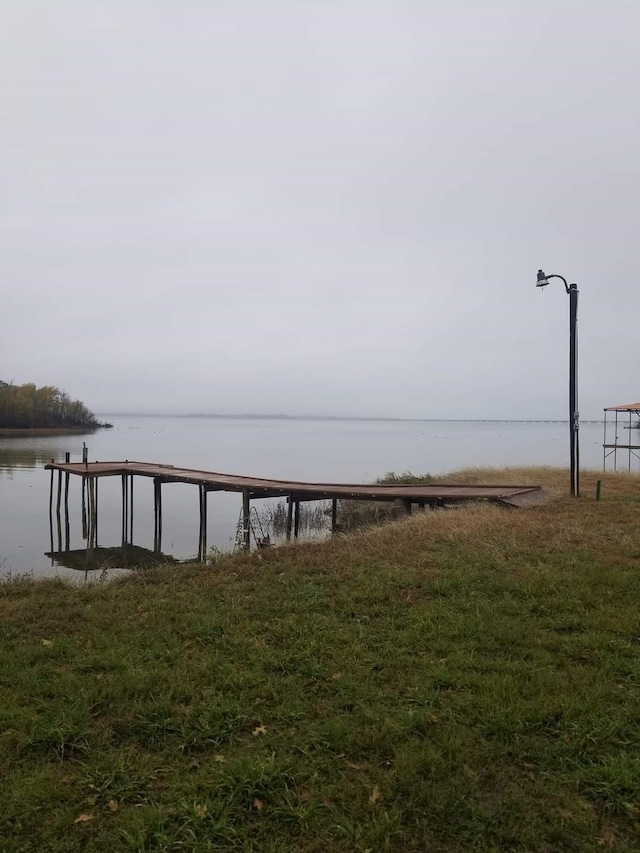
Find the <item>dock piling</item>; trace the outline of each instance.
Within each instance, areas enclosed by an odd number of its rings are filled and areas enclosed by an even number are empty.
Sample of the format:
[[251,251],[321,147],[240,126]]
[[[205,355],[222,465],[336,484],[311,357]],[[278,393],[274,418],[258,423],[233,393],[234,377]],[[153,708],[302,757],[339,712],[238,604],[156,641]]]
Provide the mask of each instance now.
[[96,548],[98,545],[98,482],[99,482],[98,478],[93,478],[94,500],[94,544]]
[[[50,485],[49,506],[49,514],[50,536],[50,549],[52,553],[54,550],[53,517],[53,493],[54,471],[55,470],[51,469]],[[53,564],[53,558],[52,560],[52,566]]]
[[86,489],[86,479],[83,475],[82,479],[81,500],[81,504],[82,538],[86,540],[88,536],[87,502]]
[[300,501],[296,499],[294,503],[294,538],[298,539],[299,535],[300,525]]
[[247,551],[250,550],[250,490],[244,489],[242,493],[243,497],[242,516],[243,538],[243,546]]
[[162,530],[162,480],[156,477],[154,481],[154,550],[157,554],[161,552]]
[[[64,489],[64,506],[65,528],[65,550],[69,550],[70,546],[70,527],[69,504],[69,498],[70,476],[69,471],[65,472]],[[70,461],[70,452],[65,452],[65,462],[67,465]]]
[[58,472],[57,494],[56,509],[58,515],[60,513],[62,492],[62,471],[60,468]]
[[286,532],[286,540],[288,543],[291,539],[292,528],[293,522],[293,496],[289,495],[287,498],[287,509]]
[[198,562],[204,562],[206,558],[207,538],[207,491],[205,485],[199,485],[199,501],[200,523],[198,549]]
[[124,548],[128,540],[127,534],[128,512],[128,497],[127,478],[127,474],[123,472],[122,477],[122,547]]
[[208,511],[208,490],[203,485],[203,529],[202,546],[203,554],[202,559],[206,562],[207,542]]
[[62,533],[61,510],[62,488],[62,470],[58,470],[58,474],[56,508],[56,516],[58,540],[58,550],[62,550]]
[[69,475],[67,474],[65,478],[64,512],[65,536],[65,550],[70,550],[70,524],[69,501]]
[[130,482],[130,494],[128,503],[129,511],[129,518],[128,539],[129,543],[133,543],[134,510],[134,478],[132,474],[129,478]]

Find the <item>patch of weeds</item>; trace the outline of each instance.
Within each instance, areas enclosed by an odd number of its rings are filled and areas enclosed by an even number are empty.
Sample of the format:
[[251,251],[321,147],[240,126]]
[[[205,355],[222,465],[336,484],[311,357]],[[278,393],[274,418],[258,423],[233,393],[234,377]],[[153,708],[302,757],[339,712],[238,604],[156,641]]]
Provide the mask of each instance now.
[[133,753],[121,753],[113,756],[109,755],[105,761],[99,764],[82,764],[74,783],[83,794],[84,802],[88,808],[99,807],[114,811],[128,805],[138,805],[149,801],[153,787],[164,774],[161,768],[141,768],[137,766],[137,756]]
[[177,709],[167,705],[157,704],[159,705],[151,705],[146,709],[137,712],[130,721],[122,733],[126,738],[135,741],[143,747],[154,749],[162,748],[170,741],[178,738],[182,732],[182,726]]
[[626,753],[620,753],[595,762],[590,762],[580,768],[577,774],[581,792],[606,812],[615,815],[627,817],[640,822],[640,757]]
[[247,727],[248,721],[247,717],[239,712],[238,707],[226,708],[217,705],[213,705],[194,711],[190,710],[181,724],[180,737],[180,749],[185,752],[195,752],[231,743]]
[[90,733],[90,723],[84,703],[72,704],[64,710],[50,711],[43,712],[35,721],[22,747],[25,752],[47,755],[61,761],[69,760],[83,756],[89,751]]

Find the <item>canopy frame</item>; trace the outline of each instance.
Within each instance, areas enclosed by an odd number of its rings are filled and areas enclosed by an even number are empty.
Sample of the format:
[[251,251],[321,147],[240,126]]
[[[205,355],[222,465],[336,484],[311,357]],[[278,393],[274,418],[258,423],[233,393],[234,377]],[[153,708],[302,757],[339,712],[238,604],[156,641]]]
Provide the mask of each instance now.
[[[607,407],[604,411],[603,458],[603,470],[607,470],[608,465],[612,467],[613,471],[623,470],[624,461],[626,456],[626,469],[630,472],[636,467],[640,473],[640,402]],[[629,431],[626,443],[620,440],[619,429],[625,429]],[[637,442],[633,443],[633,429],[638,429]],[[618,452],[622,455],[621,464],[618,463]]]

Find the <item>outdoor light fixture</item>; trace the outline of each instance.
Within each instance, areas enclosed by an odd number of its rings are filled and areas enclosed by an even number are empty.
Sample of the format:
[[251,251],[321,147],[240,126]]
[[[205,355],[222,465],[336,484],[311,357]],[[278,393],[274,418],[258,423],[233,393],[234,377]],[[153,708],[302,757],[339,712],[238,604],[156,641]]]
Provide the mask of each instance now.
[[565,290],[569,297],[569,336],[570,340],[569,353],[569,417],[570,439],[570,486],[572,495],[579,496],[579,414],[577,406],[577,384],[576,380],[577,368],[577,317],[578,291],[576,283],[568,284],[566,279],[562,276],[557,274],[547,275],[542,270],[538,270],[536,287],[545,287],[552,278],[559,278],[564,284]]
[[538,270],[537,277],[537,282],[536,287],[544,287],[549,284],[548,278],[542,270]]
[[538,270],[537,276],[537,280],[536,287],[544,287],[548,285],[550,279],[554,278],[558,278],[562,280],[564,284],[566,292],[569,294],[570,292],[570,288],[577,288],[577,284],[569,285],[566,280],[563,276],[553,274],[548,276],[542,270]]

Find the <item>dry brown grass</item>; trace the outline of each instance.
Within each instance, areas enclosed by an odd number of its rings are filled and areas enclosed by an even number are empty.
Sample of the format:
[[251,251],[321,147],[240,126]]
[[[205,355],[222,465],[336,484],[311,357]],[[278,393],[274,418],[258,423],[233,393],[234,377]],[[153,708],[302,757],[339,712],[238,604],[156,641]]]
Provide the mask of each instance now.
[[[440,482],[466,483],[473,485],[498,483],[508,485],[540,485],[554,496],[569,496],[569,469],[546,466],[515,466],[506,468],[472,467],[459,470],[439,478]],[[602,497],[622,496],[629,497],[636,495],[640,496],[640,477],[633,473],[614,473],[593,469],[583,469],[580,473],[580,484],[581,500],[595,500],[596,483],[599,479],[602,483]]]
[[[483,500],[441,510],[418,512],[398,520],[319,541],[287,544],[267,551],[221,557],[215,564],[215,572],[204,577],[198,567],[180,569],[183,582],[216,587],[223,579],[245,578],[275,571],[317,571],[340,576],[359,571],[373,560],[399,564],[403,572],[437,570],[443,566],[440,552],[446,549],[449,561],[453,554],[463,562],[487,551],[499,556],[501,565],[507,565],[513,553],[535,552],[538,559],[548,559],[567,548],[569,555],[578,548],[593,548],[614,561],[622,550],[631,553],[640,548],[640,528],[636,525],[640,506],[640,477],[623,473],[613,474],[590,470],[582,472],[580,499],[568,495],[568,470],[540,466],[497,469],[479,467],[461,470],[441,478],[443,483],[542,485],[551,498],[542,505],[526,509],[507,509]],[[174,572],[170,568],[141,573],[124,583],[173,583]],[[602,480],[601,501],[594,500],[597,479]]]

